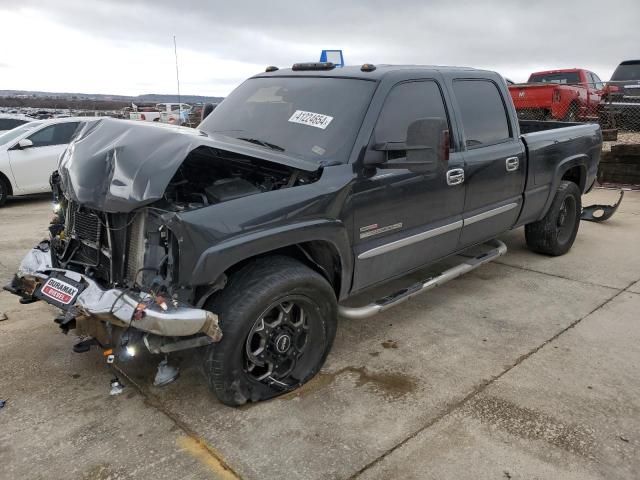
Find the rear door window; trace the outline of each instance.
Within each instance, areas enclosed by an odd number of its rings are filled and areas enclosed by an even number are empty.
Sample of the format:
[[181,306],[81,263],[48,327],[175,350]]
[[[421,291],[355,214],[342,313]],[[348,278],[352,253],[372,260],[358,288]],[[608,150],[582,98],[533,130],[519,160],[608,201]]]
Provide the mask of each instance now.
[[66,144],[70,142],[78,126],[79,122],[66,122],[55,125],[51,125],[42,129],[28,137],[33,143],[33,147],[41,147],[55,145]]
[[54,141],[58,144],[66,144],[70,142],[74,135],[76,131],[79,124],[78,122],[65,122],[55,126]]
[[509,140],[511,136],[506,106],[496,84],[488,80],[457,80],[453,82],[454,91],[461,114],[466,147],[470,149],[496,144]]

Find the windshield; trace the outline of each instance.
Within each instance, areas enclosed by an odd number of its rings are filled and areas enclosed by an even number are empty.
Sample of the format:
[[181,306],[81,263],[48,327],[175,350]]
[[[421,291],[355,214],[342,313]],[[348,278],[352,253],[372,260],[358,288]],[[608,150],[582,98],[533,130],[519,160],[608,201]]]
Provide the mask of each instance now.
[[617,81],[640,80],[640,61],[635,62],[626,62],[619,65],[614,72],[610,80]]
[[0,145],[3,145],[14,140],[30,130],[41,124],[41,122],[30,122],[8,131],[0,135]]
[[545,83],[568,84],[576,84],[580,83],[580,80],[578,72],[562,72],[564,73],[542,74],[536,74],[531,76],[528,83]]
[[340,78],[298,77],[270,77],[249,79],[232,92],[197,128],[206,133],[218,133],[243,140],[262,147],[275,150],[316,162],[331,161],[346,163],[376,84],[366,80]]

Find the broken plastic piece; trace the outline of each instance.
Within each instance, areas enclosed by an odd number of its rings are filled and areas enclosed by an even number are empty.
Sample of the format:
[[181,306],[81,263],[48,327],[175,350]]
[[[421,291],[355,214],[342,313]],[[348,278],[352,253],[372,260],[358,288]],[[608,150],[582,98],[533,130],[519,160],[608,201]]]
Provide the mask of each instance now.
[[98,344],[96,340],[92,338],[91,338],[81,341],[73,346],[73,351],[76,353],[85,353],[89,351],[92,345],[96,345]]
[[596,204],[589,206],[583,207],[581,215],[582,220],[597,222],[602,222],[607,220],[612,217],[621,203],[624,195],[624,190],[620,190],[617,202],[612,205],[604,205]]
[[110,395],[113,396],[118,395],[122,393],[124,387],[119,380],[118,377],[115,377],[111,380],[110,385]]
[[161,387],[166,385],[172,382],[178,378],[179,374],[179,370],[175,367],[169,365],[166,357],[159,363],[156,375],[154,381],[154,386]]
[[4,408],[6,404],[6,400],[0,400],[0,409]]
[[158,295],[155,300],[156,301],[156,305],[157,303],[163,311],[167,311],[168,310],[168,306],[166,302],[165,297]]

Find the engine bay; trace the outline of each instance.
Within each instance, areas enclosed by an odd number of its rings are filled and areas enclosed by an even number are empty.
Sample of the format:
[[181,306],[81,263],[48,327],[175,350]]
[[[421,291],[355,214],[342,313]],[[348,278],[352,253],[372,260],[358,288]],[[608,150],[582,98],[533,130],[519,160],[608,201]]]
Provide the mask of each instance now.
[[236,153],[205,147],[200,147],[191,152],[178,169],[166,189],[163,198],[153,206],[171,211],[180,211],[196,209],[256,194],[313,183],[319,178],[320,172],[307,172]]

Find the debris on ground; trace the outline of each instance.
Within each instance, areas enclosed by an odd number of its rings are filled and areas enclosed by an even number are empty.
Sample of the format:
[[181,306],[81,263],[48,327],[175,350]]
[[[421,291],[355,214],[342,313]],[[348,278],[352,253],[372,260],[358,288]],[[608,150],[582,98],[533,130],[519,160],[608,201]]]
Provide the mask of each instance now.
[[113,396],[120,395],[123,391],[123,386],[117,377],[115,377],[111,380],[110,385],[111,389],[110,390],[110,395]]
[[618,200],[612,205],[596,204],[584,207],[583,208],[581,214],[581,220],[597,222],[602,222],[610,218],[616,211],[622,201],[624,194],[624,190],[620,190]]
[[179,370],[175,367],[168,364],[168,361],[165,357],[158,366],[156,375],[154,381],[154,386],[161,387],[166,385],[174,381],[179,375]]
[[0,321],[3,321],[8,320],[8,316],[4,313],[0,311]]
[[0,409],[4,408],[6,404],[6,400],[0,400]]

